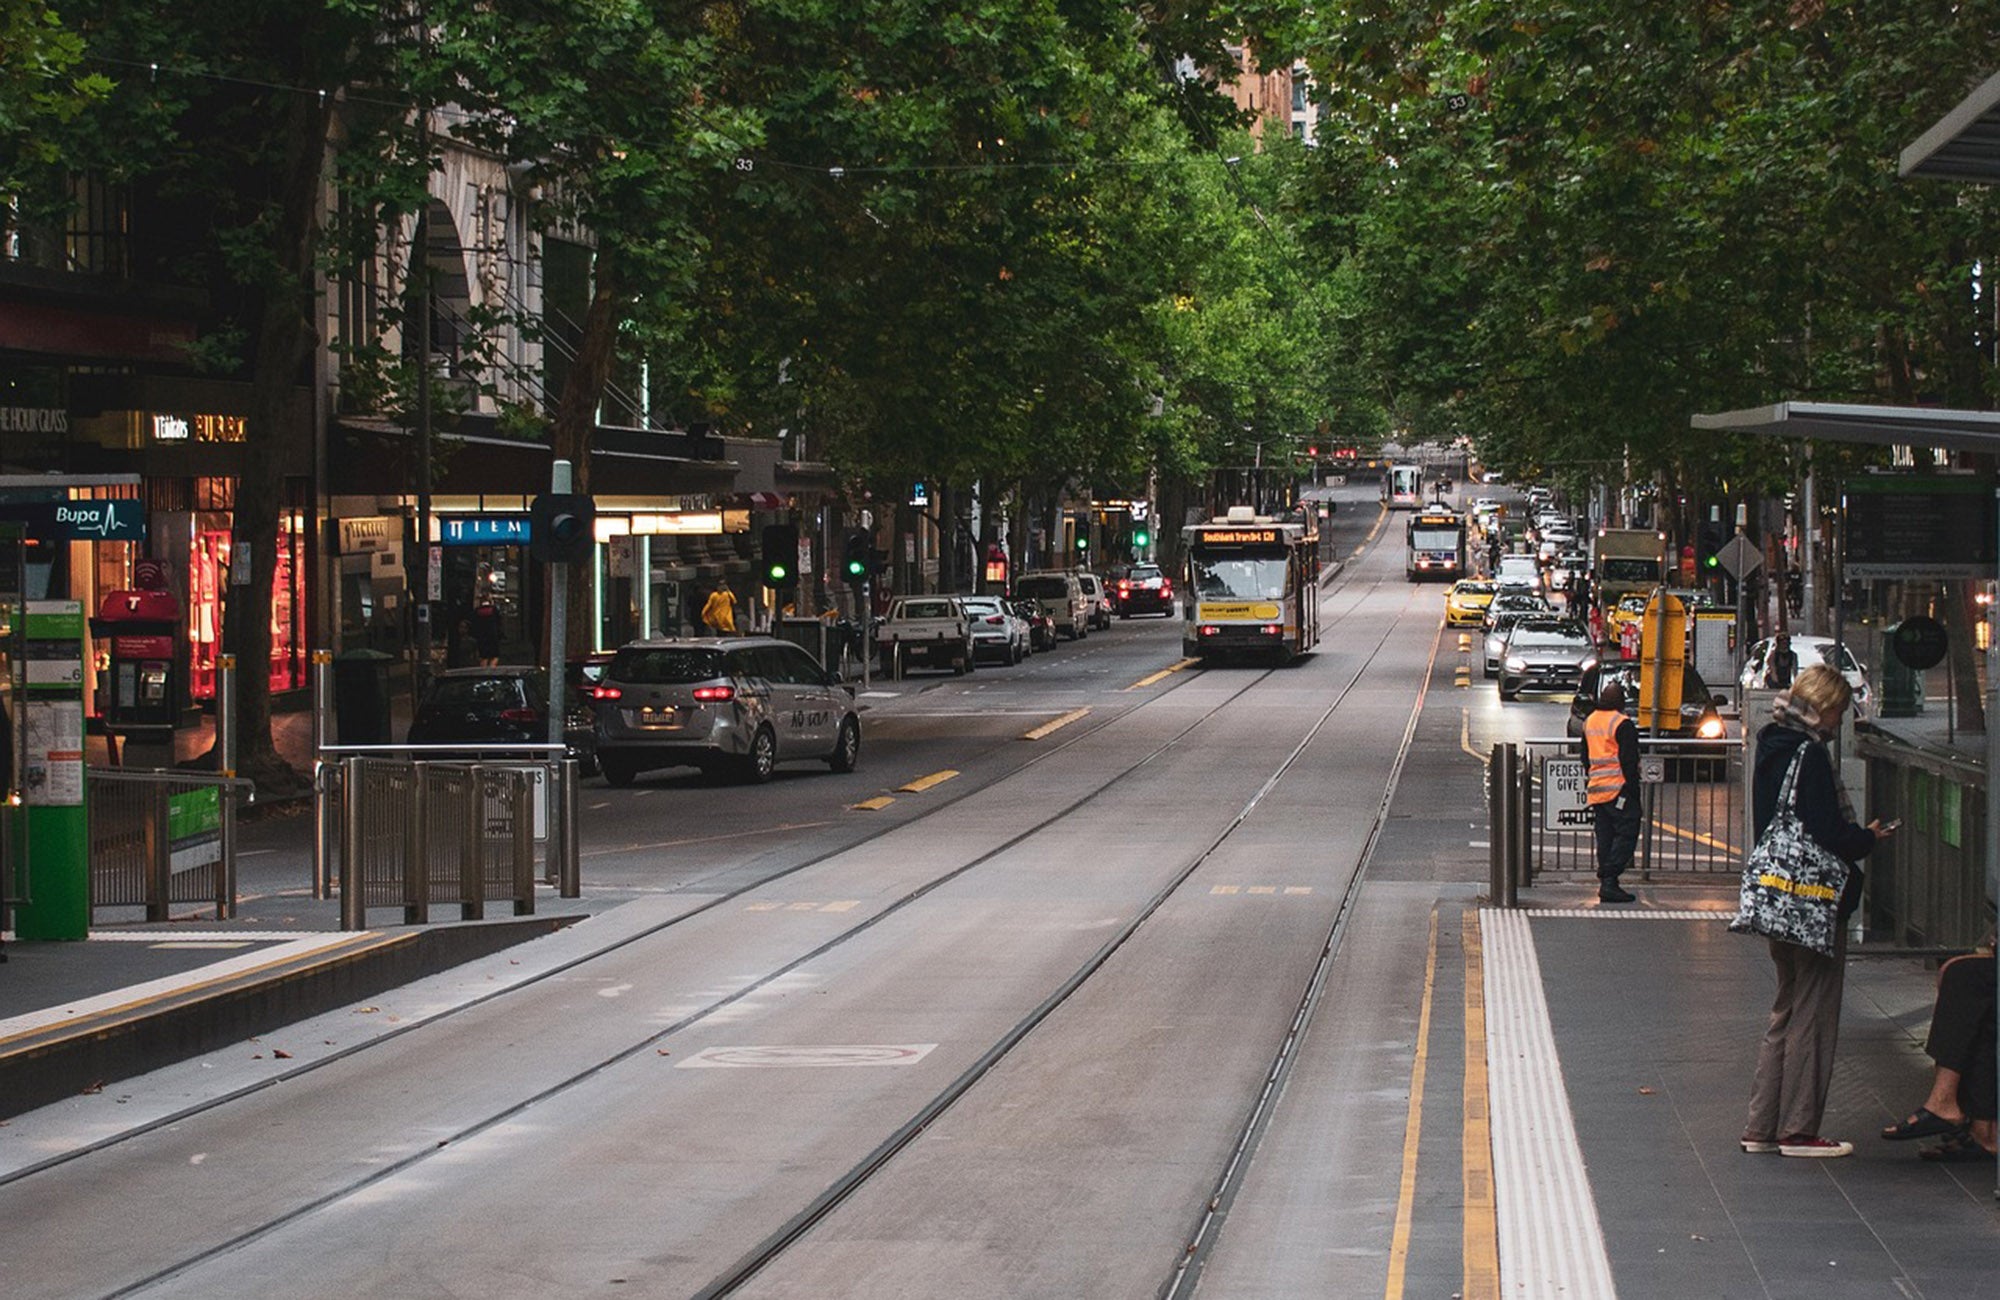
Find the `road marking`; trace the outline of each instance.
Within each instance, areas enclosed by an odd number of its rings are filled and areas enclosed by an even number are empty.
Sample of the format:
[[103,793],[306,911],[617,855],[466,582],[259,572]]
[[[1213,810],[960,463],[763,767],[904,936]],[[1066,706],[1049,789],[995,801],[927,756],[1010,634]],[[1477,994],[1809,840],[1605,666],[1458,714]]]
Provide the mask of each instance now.
[[1310,895],[1313,891],[1312,887],[1306,886],[1287,886],[1284,891],[1286,895]]
[[765,1045],[714,1047],[677,1062],[675,1068],[777,1068],[906,1066],[916,1064],[937,1047],[935,1043],[914,1044],[805,1046],[801,1045]]
[[896,801],[892,796],[879,796],[850,805],[851,810],[877,811],[887,807]]
[[1032,740],[1039,740],[1059,729],[1087,716],[1092,710],[1087,706],[1066,713],[1041,726],[1024,733],[1023,739]]
[[920,793],[955,777],[960,774],[957,770],[945,769],[916,779],[898,788],[902,793]]
[[582,853],[581,857],[593,857],[611,854],[679,847],[818,828],[835,824],[829,821],[817,821],[808,823],[782,823],[718,835],[687,837],[672,840],[632,844],[588,850]]
[[1197,664],[1200,660],[1190,658],[1179,661],[1162,670],[1143,678],[1124,689],[1128,691],[1141,689],[1155,684],[1169,676]]
[[233,950],[253,946],[249,940],[224,941],[191,941],[160,942],[148,946],[153,950]]
[[1534,943],[1526,913],[1489,910],[1479,913],[1480,932],[1491,941],[1491,1033],[1493,1182],[1508,1189],[1497,1201],[1501,1281],[1506,1295],[1560,1295],[1576,1300],[1608,1300],[1616,1291],[1605,1241],[1567,1096]]
[[1471,745],[1469,734],[1469,709],[1461,708],[1461,725],[1460,746],[1463,751],[1484,765],[1490,761],[1489,756],[1482,754]]
[[1413,1215],[1414,1195],[1422,1121],[1422,1113],[1437,956],[1438,914],[1435,908],[1430,915],[1425,974],[1409,1093],[1410,1100],[1406,1125],[1397,1213],[1392,1236],[1385,1300],[1402,1300]]
[[1490,1113],[1482,944],[1479,913],[1469,910],[1463,915],[1462,934],[1466,969],[1464,991],[1464,1072],[1462,1111],[1462,1251],[1463,1277],[1460,1295],[1466,1300],[1496,1300],[1500,1293]]
[[1470,653],[1472,646],[1472,637],[1470,633],[1460,633],[1458,640],[1458,648],[1461,653]]
[[1222,895],[1229,896],[1242,894],[1264,896],[1275,896],[1281,894],[1287,896],[1307,896],[1313,894],[1313,887],[1308,886],[1238,885],[1213,885],[1210,891],[1211,895]]
[[1703,833],[1688,830],[1655,817],[1651,823],[1665,833],[1703,845],[1703,846],[1733,853],[1735,846],[1713,838]]
[[1240,892],[1240,887],[1233,885],[1218,885],[1212,887],[1211,893],[1217,895],[1233,895]]

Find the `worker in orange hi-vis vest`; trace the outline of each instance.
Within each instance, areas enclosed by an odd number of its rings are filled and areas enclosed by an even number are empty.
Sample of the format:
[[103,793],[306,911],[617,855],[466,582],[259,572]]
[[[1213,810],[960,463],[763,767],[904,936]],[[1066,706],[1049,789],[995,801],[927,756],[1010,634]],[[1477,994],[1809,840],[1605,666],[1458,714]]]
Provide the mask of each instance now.
[[1623,713],[1624,689],[1616,680],[1607,680],[1599,692],[1596,709],[1587,717],[1583,731],[1586,767],[1586,798],[1593,817],[1600,902],[1631,903],[1636,897],[1621,887],[1619,877],[1631,865],[1639,832],[1638,736],[1634,721]]

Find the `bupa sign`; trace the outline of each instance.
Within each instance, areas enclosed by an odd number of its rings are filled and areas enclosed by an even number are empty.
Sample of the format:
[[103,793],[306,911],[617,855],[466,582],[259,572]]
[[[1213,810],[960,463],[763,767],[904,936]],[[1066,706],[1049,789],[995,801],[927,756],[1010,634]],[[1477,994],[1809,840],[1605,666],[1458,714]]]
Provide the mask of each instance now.
[[61,500],[0,505],[0,518],[23,520],[31,537],[49,541],[143,541],[146,536],[146,515],[144,503],[136,499]]

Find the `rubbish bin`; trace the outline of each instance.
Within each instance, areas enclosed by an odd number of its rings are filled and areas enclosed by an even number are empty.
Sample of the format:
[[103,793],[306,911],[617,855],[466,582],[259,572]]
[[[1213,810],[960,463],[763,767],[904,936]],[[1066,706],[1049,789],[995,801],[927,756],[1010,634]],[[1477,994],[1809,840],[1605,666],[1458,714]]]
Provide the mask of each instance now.
[[389,665],[396,661],[394,656],[370,649],[361,648],[341,652],[333,661],[335,719],[338,744],[392,744],[389,676]]

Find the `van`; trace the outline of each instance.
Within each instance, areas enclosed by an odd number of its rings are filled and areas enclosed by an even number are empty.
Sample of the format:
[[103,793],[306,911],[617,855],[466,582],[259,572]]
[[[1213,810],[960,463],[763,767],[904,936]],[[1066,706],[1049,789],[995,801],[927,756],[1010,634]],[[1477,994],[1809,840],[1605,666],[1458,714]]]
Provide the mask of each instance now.
[[1092,605],[1076,574],[1062,571],[1025,573],[1017,580],[1016,593],[1019,598],[1036,601],[1059,634],[1073,640],[1087,636],[1092,622]]
[[1088,621],[1093,629],[1108,630],[1112,625],[1114,610],[1108,587],[1098,574],[1080,570],[1075,576],[1083,590],[1089,609]]

